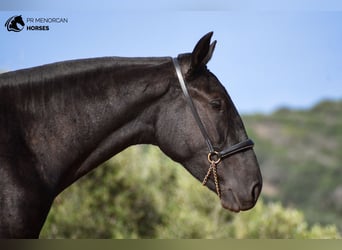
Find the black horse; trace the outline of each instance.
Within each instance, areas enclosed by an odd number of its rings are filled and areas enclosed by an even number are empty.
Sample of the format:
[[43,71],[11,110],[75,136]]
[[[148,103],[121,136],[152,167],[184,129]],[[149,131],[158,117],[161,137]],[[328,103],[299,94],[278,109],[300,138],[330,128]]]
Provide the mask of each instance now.
[[[13,16],[6,21],[5,26],[6,26],[8,31],[20,32],[24,27],[25,24],[22,18],[22,16]],[[22,25],[20,26],[22,27],[18,27],[18,24]]]
[[[262,179],[257,160],[252,148],[252,143],[248,138],[241,119],[228,94],[215,76],[207,69],[206,65],[212,55],[216,41],[210,45],[212,33],[208,33],[198,43],[192,53],[181,54],[175,59],[169,57],[161,58],[124,58],[112,57],[69,61],[0,74],[0,238],[33,238],[38,237],[54,198],[67,187],[103,162],[131,145],[138,144],[157,144],[163,152],[174,160],[182,164],[193,176],[202,181],[206,176],[206,185],[213,191],[218,191],[223,207],[236,212],[253,208],[261,191]],[[228,147],[226,157],[215,151],[208,153],[206,142],[202,137],[198,122],[201,122],[214,148],[218,151]],[[179,81],[185,81],[190,96],[184,96]],[[196,111],[192,109],[188,102],[191,97]],[[210,174],[207,157],[211,161],[210,168],[214,174]],[[193,112],[198,112],[199,121],[194,118]],[[176,72],[175,60],[179,67],[180,72]]]

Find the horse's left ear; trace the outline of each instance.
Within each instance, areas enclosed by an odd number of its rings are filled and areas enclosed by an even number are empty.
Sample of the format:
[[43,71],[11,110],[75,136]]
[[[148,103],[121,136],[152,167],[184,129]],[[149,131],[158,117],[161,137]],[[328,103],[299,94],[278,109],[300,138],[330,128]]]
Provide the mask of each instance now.
[[193,74],[199,70],[204,68],[211,58],[213,54],[216,45],[216,41],[214,41],[211,45],[210,42],[211,38],[214,32],[210,32],[204,36],[199,40],[194,49],[191,55],[191,65],[188,74]]

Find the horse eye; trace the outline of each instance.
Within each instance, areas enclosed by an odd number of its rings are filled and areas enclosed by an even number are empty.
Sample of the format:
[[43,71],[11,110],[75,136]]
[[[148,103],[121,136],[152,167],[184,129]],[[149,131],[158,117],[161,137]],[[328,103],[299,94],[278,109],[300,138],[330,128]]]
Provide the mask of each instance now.
[[210,101],[210,103],[209,103],[213,109],[217,110],[221,110],[222,108],[222,103],[220,99],[217,99]]

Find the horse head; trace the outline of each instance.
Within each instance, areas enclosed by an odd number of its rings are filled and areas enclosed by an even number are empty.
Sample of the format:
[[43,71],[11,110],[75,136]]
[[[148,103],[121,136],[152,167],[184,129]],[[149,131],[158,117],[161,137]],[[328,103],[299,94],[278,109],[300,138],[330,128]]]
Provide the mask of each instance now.
[[[195,177],[206,184],[208,188],[218,193],[223,207],[236,212],[252,208],[258,199],[262,186],[262,178],[257,159],[252,147],[253,143],[249,140],[240,116],[226,90],[213,73],[208,70],[206,66],[213,54],[216,42],[210,43],[212,31],[199,40],[192,53],[180,54],[176,60],[179,64],[181,77],[176,78],[176,69],[174,69],[174,88],[172,100],[161,112],[164,116],[160,119],[163,124],[158,127],[163,129],[158,134],[160,148],[173,159],[179,162]],[[182,77],[186,83],[188,94],[195,107],[195,111],[191,107],[179,84]],[[208,163],[208,147],[204,133],[213,146],[209,156],[209,160],[212,164]],[[218,152],[230,151],[229,156],[223,158]],[[194,116],[194,112],[198,112],[198,119]],[[204,128],[200,129],[199,122]],[[211,174],[211,170],[216,173]]]

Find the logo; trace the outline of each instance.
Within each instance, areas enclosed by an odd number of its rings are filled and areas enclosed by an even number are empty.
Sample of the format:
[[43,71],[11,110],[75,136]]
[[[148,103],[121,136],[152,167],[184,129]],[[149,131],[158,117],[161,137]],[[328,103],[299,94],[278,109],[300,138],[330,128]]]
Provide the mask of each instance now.
[[68,22],[68,18],[64,17],[29,17],[23,18],[22,15],[18,15],[10,17],[7,21],[6,20],[5,26],[8,32],[19,32],[23,30],[28,31],[48,31],[60,24],[67,24]]
[[6,21],[5,26],[6,27],[8,31],[19,32],[23,30],[25,25],[24,21],[23,20],[21,15],[19,16],[13,16],[11,17]]

